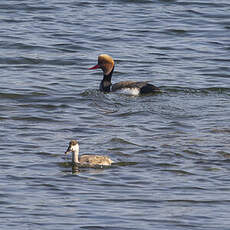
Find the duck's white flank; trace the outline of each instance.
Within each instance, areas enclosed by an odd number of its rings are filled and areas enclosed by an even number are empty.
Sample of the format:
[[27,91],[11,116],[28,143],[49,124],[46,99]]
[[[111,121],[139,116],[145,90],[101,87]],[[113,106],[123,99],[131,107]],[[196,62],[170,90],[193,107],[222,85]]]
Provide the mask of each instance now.
[[140,89],[138,88],[122,88],[122,89],[115,91],[115,92],[127,95],[138,96],[140,93]]

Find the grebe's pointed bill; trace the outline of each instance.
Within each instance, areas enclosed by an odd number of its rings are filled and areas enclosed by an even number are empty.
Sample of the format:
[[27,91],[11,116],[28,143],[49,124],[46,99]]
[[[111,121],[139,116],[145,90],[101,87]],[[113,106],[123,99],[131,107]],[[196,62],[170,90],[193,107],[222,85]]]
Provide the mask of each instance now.
[[71,147],[70,145],[66,151],[65,150],[65,155],[67,155],[70,151],[71,153]]
[[89,69],[89,70],[101,68],[100,67],[97,63],[96,65],[90,68]]

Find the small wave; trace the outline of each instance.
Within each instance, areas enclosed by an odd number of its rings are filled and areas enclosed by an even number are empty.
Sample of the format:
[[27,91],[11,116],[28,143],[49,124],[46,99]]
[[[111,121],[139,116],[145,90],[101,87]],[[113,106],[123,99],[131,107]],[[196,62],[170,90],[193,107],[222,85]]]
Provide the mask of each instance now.
[[32,92],[28,94],[12,93],[0,93],[0,99],[8,99],[19,100],[26,99],[30,98],[30,99],[34,97],[43,97],[48,95],[49,94],[38,92]]
[[216,128],[215,129],[211,129],[210,132],[216,134],[229,134],[230,132],[230,128],[224,128],[220,129]]
[[150,0],[120,0],[118,1],[124,4],[128,3],[137,4],[150,4],[153,2]]
[[48,65],[55,66],[59,65],[66,66],[71,66],[76,64],[76,60],[66,59],[44,59],[40,58],[24,57],[3,57],[5,58],[0,58],[0,64],[17,65],[28,65],[28,68],[32,66],[30,65]]
[[138,144],[134,143],[131,142],[121,138],[113,138],[109,141],[113,143],[125,144],[137,146],[140,146]]
[[222,203],[230,203],[230,200],[218,200],[220,199],[216,200],[198,200],[192,199],[194,200],[190,199],[175,199],[171,200],[167,200],[167,202],[172,203],[183,203],[198,204],[216,204],[220,205]]
[[11,99],[18,99],[26,97],[26,95],[24,94],[8,93],[0,93],[0,98]]
[[178,170],[174,169],[176,170],[170,169],[164,169],[163,171],[172,173],[178,175],[196,175],[192,173],[184,170]]
[[224,157],[224,158],[229,159],[230,159],[230,152],[222,151],[218,151],[217,153]]
[[173,29],[169,28],[171,29],[166,29],[165,33],[168,34],[174,34],[179,36],[186,35],[187,35],[188,31],[181,29]]
[[26,117],[13,117],[10,119],[15,120],[27,121],[36,122],[57,122],[57,121],[56,119],[48,118],[33,116],[28,116]]
[[83,97],[91,97],[89,98],[94,97],[98,97],[102,94],[101,93],[99,90],[93,89],[88,89],[83,92],[79,94]]
[[230,95],[230,88],[224,87],[216,87],[198,88],[181,87],[175,86],[176,87],[172,87],[162,86],[161,89],[163,93],[180,93],[197,94],[226,94]]

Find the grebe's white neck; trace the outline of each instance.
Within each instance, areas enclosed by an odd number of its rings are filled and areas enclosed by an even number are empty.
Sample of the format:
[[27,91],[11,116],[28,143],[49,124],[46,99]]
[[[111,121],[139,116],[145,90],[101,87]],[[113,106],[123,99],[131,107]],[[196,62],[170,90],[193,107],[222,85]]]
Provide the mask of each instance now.
[[67,153],[72,152],[72,162],[75,163],[79,163],[79,145],[77,140],[71,140],[69,143],[68,149],[66,150],[65,154],[69,154]]
[[75,163],[79,163],[79,144],[75,144],[77,145],[72,146],[71,151],[72,149],[72,162]]

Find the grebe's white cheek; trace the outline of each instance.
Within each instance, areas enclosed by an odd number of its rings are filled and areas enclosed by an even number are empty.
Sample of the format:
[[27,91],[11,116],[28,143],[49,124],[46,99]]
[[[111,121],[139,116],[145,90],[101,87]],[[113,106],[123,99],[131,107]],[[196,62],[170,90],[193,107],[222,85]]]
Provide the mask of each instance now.
[[72,152],[75,151],[75,146],[70,146],[69,150]]

